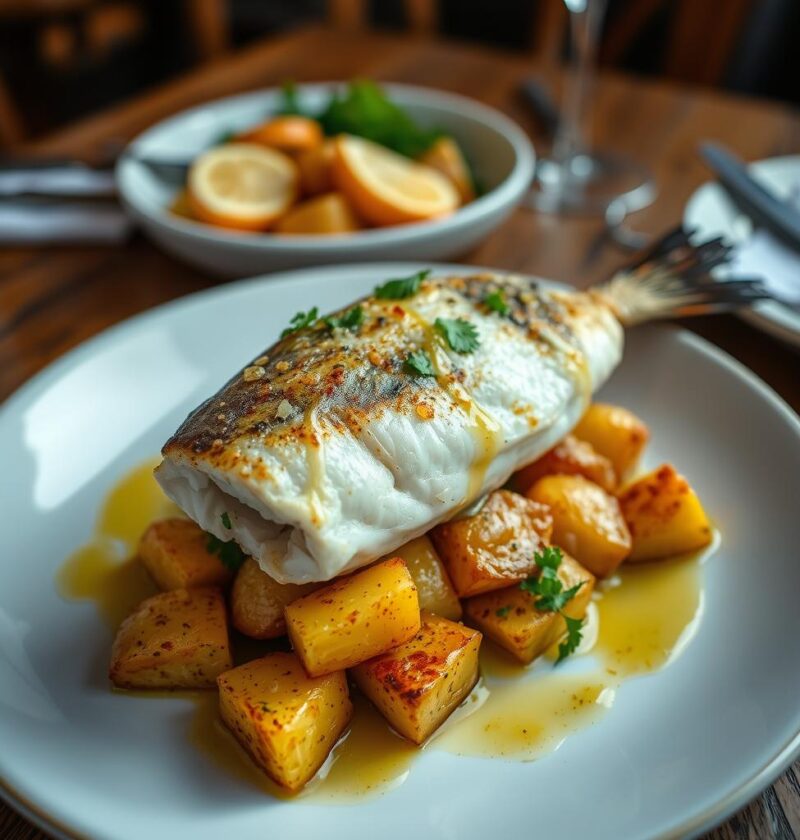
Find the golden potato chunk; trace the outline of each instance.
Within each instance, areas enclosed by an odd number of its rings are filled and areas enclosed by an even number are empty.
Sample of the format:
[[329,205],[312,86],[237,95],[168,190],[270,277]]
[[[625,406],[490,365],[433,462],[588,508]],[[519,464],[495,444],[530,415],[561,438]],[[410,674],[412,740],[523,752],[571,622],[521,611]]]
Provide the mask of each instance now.
[[631,484],[621,493],[619,500],[622,512],[632,536],[633,546],[629,561],[651,560],[696,550],[710,544],[712,537],[712,529],[698,497],[685,478],[676,472],[673,466],[665,464]]
[[160,593],[146,600],[123,622],[114,641],[109,676],[115,686],[132,689],[213,688],[218,675],[232,666],[223,593],[216,587],[192,589],[179,589]]
[[275,652],[228,671],[218,678],[221,717],[226,725],[259,766],[279,784],[292,791],[298,790],[318,771],[350,720],[352,711],[345,674],[341,671],[318,677],[309,677],[297,657],[293,653]]
[[240,632],[249,637],[257,639],[268,639],[280,637],[286,633],[284,609],[291,602],[320,587],[320,584],[280,584],[263,571],[253,558],[248,558],[241,567],[235,579],[231,592],[231,610],[233,626]]
[[[477,596],[466,601],[464,606],[466,619],[525,665],[531,662],[543,653],[566,633],[566,625],[562,616],[557,613],[536,609],[535,602],[538,597],[516,586]],[[562,560],[557,572],[565,590],[583,582],[582,586],[564,608],[564,613],[571,618],[582,618],[590,601],[595,582],[594,576],[567,554],[563,554]]]
[[416,744],[421,744],[435,731],[470,692],[478,679],[478,655],[481,639],[480,632],[430,613],[423,613],[420,631],[407,642],[354,668],[351,673],[358,687],[375,705],[395,730]]
[[457,594],[463,598],[504,587],[524,579],[536,570],[534,554],[549,542],[552,528],[552,518],[547,508],[513,492],[501,490],[492,493],[480,511],[473,516],[459,518],[435,527],[430,533],[434,545],[445,565]]
[[573,431],[574,436],[589,443],[599,453],[610,460],[620,482],[629,476],[636,466],[649,438],[649,430],[645,423],[627,409],[617,406],[600,403],[592,403]]
[[605,577],[611,574],[629,554],[631,549],[631,538],[617,500],[597,485],[580,476],[556,475],[541,478],[528,490],[527,497],[549,507],[553,518],[552,541],[557,545],[575,557],[581,565],[598,577]]
[[540,478],[546,475],[562,474],[581,475],[597,484],[609,492],[614,492],[617,485],[616,475],[610,460],[596,452],[590,444],[568,434],[562,441],[538,459],[516,473],[514,480],[515,485],[521,492],[525,492]]
[[225,586],[230,580],[233,574],[221,561],[218,555],[211,553],[207,550],[208,534],[191,520],[175,517],[154,522],[147,528],[140,540],[138,554],[147,571],[161,589],[167,590],[214,585]]
[[359,230],[362,226],[346,198],[339,192],[330,192],[301,202],[289,210],[275,225],[275,232],[285,234],[315,234],[326,235],[350,233]]
[[295,161],[298,167],[301,186],[304,193],[309,196],[318,195],[333,190],[332,168],[335,151],[334,146],[334,141],[329,139],[324,141],[322,145],[296,155]]
[[426,535],[406,543],[392,554],[400,557],[405,561],[409,571],[417,587],[420,608],[452,620],[460,620],[462,613],[461,604],[454,590],[443,564],[435,550],[431,541]]
[[453,138],[444,136],[440,138],[419,158],[420,162],[436,169],[448,178],[458,191],[461,203],[465,204],[475,199],[475,189],[469,168],[459,146]]
[[420,625],[419,601],[415,584],[403,560],[398,557],[374,565],[348,576],[337,579],[322,588],[291,603],[285,609],[286,625],[293,647],[310,675],[316,676],[351,667],[402,643],[415,635]]

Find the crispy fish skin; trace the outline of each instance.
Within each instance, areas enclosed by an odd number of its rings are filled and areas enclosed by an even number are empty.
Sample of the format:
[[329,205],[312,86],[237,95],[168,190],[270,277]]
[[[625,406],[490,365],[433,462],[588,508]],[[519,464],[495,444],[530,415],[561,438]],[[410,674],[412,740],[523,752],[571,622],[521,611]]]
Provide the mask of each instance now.
[[[332,328],[320,321],[281,340],[240,370],[220,391],[193,411],[163,448],[164,461],[155,473],[165,492],[204,528],[224,540],[234,538],[277,581],[298,583],[326,579],[362,566],[419,535],[500,484],[517,468],[539,456],[575,425],[592,395],[620,361],[623,330],[607,306],[588,294],[546,291],[527,279],[490,275],[426,279],[415,296],[401,300],[362,299],[363,322],[354,330]],[[456,353],[433,326],[436,318],[465,319],[477,329],[481,345],[472,353]],[[434,364],[436,376],[420,376],[407,366],[408,354],[424,349]],[[490,310],[483,301],[490,292],[501,289],[510,310],[503,314]]]

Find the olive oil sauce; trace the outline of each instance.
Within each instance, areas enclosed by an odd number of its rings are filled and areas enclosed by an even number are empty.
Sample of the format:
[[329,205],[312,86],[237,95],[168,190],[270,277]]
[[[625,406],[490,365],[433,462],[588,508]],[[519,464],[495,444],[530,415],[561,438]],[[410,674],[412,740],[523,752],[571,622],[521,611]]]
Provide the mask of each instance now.
[[[412,770],[414,761],[424,750],[441,750],[456,754],[531,761],[553,750],[574,733],[599,721],[612,706],[617,689],[625,679],[659,670],[680,653],[696,631],[703,613],[702,559],[717,547],[713,545],[702,554],[648,564],[623,566],[618,574],[599,585],[589,609],[580,648],[574,662],[553,666],[554,651],[531,666],[522,666],[488,640],[484,640],[480,653],[481,679],[471,694],[421,750],[396,735],[369,702],[354,691],[352,696],[355,708],[352,724],[312,782],[294,799],[342,803],[399,786]],[[134,556],[139,537],[152,520],[180,513],[163,494],[151,473],[156,462],[147,462],[124,477],[109,493],[101,509],[92,540],[69,557],[58,574],[57,587],[63,598],[93,601],[105,621],[114,629],[142,600],[158,591]],[[272,796],[291,798],[257,768],[219,720],[216,691],[178,692],[196,706],[189,738],[196,749],[217,767]],[[237,662],[247,661],[274,648],[276,643],[261,643],[234,637]]]

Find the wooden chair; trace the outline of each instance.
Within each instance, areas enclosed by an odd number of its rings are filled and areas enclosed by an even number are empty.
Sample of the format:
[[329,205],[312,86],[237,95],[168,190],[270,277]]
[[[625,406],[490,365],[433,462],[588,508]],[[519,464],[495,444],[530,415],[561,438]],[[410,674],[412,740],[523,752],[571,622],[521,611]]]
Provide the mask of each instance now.
[[[560,52],[567,16],[563,0],[539,0],[534,9],[534,17],[529,40],[531,50],[537,58],[544,60],[557,58]],[[369,27],[369,0],[328,0],[327,5],[328,21],[332,26],[349,31],[357,31]],[[438,32],[439,26],[438,2],[434,0],[403,0],[403,13],[409,32],[420,37],[432,37]]]
[[[145,27],[145,13],[138,0],[0,0],[0,23],[23,25],[35,32],[36,56],[30,58],[53,68],[67,68],[71,65],[89,62],[102,65],[103,57],[116,42],[135,40]],[[194,51],[199,61],[204,63],[218,59],[230,48],[229,0],[183,0],[183,14],[194,45]],[[15,103],[7,81],[0,75],[0,149],[12,150],[27,138],[30,130]]]
[[[623,12],[606,26],[600,53],[601,63],[610,66],[618,65],[632,45],[657,15],[665,10],[670,14],[662,67],[663,74],[680,81],[703,84],[720,84],[749,15],[757,0],[721,0],[717,2],[702,0],[628,0]],[[538,61],[554,62],[560,59],[568,16],[563,0],[540,0],[535,6],[529,41],[531,54]],[[334,26],[350,30],[362,29],[368,27],[370,0],[327,0],[328,20]],[[421,37],[430,37],[438,31],[438,0],[403,0],[404,15],[409,31]]]
[[757,0],[725,0],[721,2],[699,2],[695,0],[637,0],[629,3],[623,15],[606,29],[600,52],[601,63],[612,66],[618,65],[642,31],[657,15],[665,10],[670,13],[661,70],[665,76],[678,81],[696,84],[718,85],[722,83],[749,16],[757,4]]

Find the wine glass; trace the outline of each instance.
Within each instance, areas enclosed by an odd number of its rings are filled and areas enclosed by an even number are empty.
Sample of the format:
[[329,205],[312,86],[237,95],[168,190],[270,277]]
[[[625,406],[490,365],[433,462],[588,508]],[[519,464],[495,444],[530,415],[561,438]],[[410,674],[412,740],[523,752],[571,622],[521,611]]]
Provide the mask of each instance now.
[[587,124],[587,108],[600,30],[607,0],[563,0],[569,12],[571,54],[559,123],[550,157],[539,160],[530,197],[531,204],[537,209],[549,212],[566,212],[590,214],[604,214],[612,207],[617,211],[632,212],[650,204],[655,197],[655,189],[649,169],[629,156],[603,150],[591,149],[585,139]]

